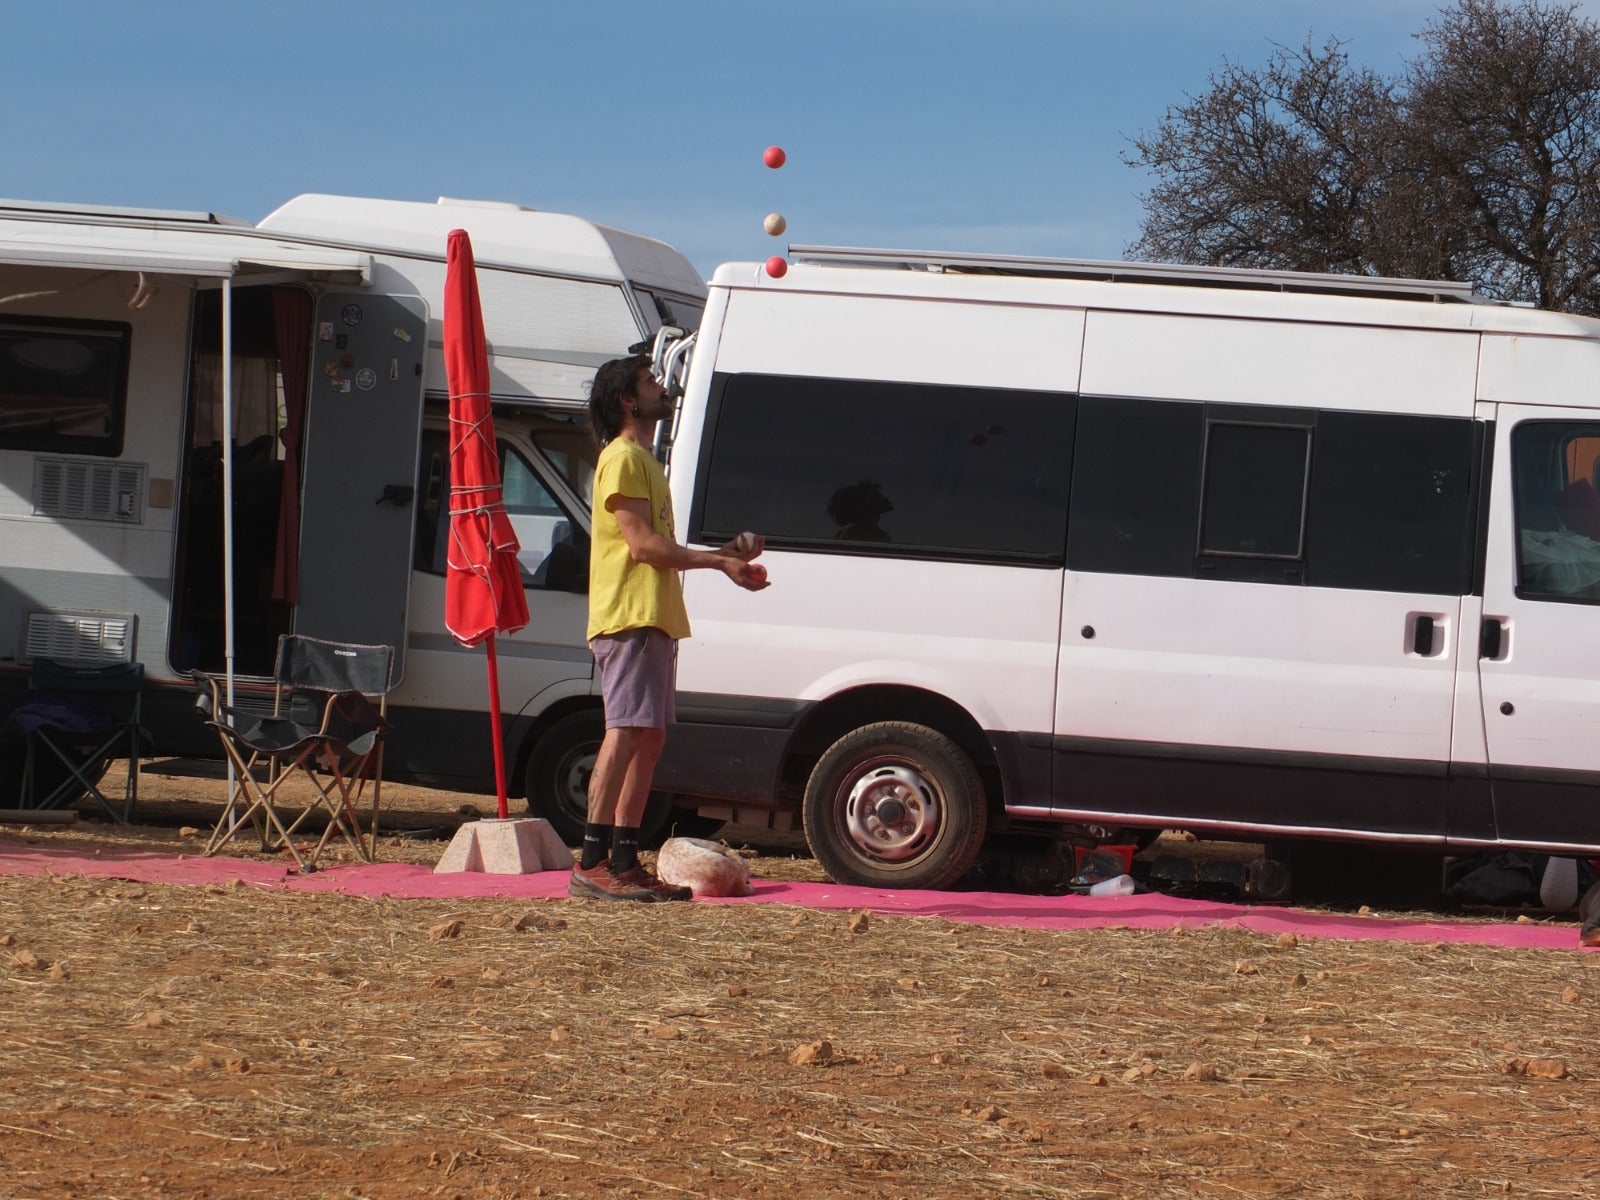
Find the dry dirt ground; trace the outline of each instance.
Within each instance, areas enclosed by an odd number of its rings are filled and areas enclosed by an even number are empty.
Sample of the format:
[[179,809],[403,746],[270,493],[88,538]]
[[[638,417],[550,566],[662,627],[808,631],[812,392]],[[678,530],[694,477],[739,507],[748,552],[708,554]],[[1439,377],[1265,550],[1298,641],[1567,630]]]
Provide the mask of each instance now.
[[[0,1197],[872,1197],[1591,1197],[1599,1193],[1600,955],[1454,945],[1271,938],[1235,930],[1038,932],[760,905],[609,906],[573,901],[392,901],[221,886],[178,888],[78,877],[0,878],[0,993],[6,1037],[0,1080]],[[217,781],[149,774],[142,791],[164,826],[0,826],[0,855],[12,841],[195,846],[176,826],[214,821]],[[446,828],[467,798],[389,787],[390,828]],[[758,877],[819,878],[811,860],[767,853],[753,862]],[[431,862],[444,840],[385,837],[381,856]]]

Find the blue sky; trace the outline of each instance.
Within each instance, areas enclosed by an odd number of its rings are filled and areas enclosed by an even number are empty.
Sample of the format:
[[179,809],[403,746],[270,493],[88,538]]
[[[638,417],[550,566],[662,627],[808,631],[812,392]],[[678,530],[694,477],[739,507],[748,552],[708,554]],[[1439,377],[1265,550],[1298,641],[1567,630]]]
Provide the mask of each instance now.
[[[314,191],[432,201],[442,195],[503,200],[580,215],[661,238],[681,248],[707,275],[722,260],[763,258],[796,242],[1118,259],[1138,232],[1145,178],[1120,161],[1130,136],[1157,123],[1166,107],[1202,90],[1223,59],[1259,65],[1277,44],[1341,38],[1354,59],[1383,72],[1398,71],[1439,6],[1434,0],[704,0],[646,4],[620,0],[510,3],[305,0],[0,1],[0,197],[214,211],[256,221],[292,195]],[[784,145],[790,164],[775,172],[761,165],[763,147]],[[789,233],[774,240],[760,226],[769,210],[787,216]]]

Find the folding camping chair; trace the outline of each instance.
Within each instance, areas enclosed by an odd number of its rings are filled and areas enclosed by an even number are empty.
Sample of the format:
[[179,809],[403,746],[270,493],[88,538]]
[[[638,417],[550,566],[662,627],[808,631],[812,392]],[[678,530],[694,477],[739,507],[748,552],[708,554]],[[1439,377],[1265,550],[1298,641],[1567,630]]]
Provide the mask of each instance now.
[[[136,803],[142,725],[143,664],[136,662],[75,664],[40,658],[32,663],[29,693],[6,723],[23,735],[23,759],[19,803],[23,808],[48,809],[71,804],[87,793],[114,819],[125,824],[131,819]],[[111,760],[124,756],[129,761],[120,803],[114,804],[99,785]]]
[[[393,647],[332,642],[298,635],[280,636],[274,672],[274,700],[270,716],[227,705],[221,676],[192,671],[200,692],[198,704],[219,737],[236,775],[235,788],[204,852],[213,854],[247,827],[257,830],[264,850],[279,844],[292,855],[300,872],[311,872],[336,832],[364,862],[375,859],[387,695],[392,686]],[[315,797],[287,823],[282,811],[285,787],[295,778],[308,780]],[[316,845],[305,855],[292,839],[301,824],[320,811],[328,820]],[[362,842],[357,806],[369,782],[372,787],[370,845]]]

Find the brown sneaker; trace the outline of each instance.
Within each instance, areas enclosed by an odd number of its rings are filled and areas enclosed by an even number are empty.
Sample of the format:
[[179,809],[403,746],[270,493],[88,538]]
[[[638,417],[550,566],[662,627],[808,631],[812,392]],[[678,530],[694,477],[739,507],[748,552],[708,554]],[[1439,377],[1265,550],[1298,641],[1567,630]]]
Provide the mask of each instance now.
[[641,864],[614,877],[622,883],[647,889],[656,901],[686,901],[692,899],[693,891],[689,887],[669,884],[663,881],[648,868]]
[[641,902],[655,902],[659,897],[649,887],[613,874],[608,860],[602,860],[598,865],[587,869],[574,865],[568,885],[568,895],[577,898]]

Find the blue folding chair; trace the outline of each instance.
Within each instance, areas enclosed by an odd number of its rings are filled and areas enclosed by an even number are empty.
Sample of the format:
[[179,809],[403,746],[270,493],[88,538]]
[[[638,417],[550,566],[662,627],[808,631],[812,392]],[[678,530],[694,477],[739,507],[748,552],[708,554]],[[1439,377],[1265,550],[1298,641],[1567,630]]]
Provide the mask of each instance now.
[[[141,662],[80,665],[39,658],[32,665],[29,693],[8,719],[7,728],[23,735],[23,758],[19,802],[22,808],[48,809],[71,805],[87,794],[115,821],[130,822],[136,806],[141,743],[148,735],[141,726],[144,671]],[[125,757],[128,770],[121,795],[115,802],[99,786],[112,760]]]

